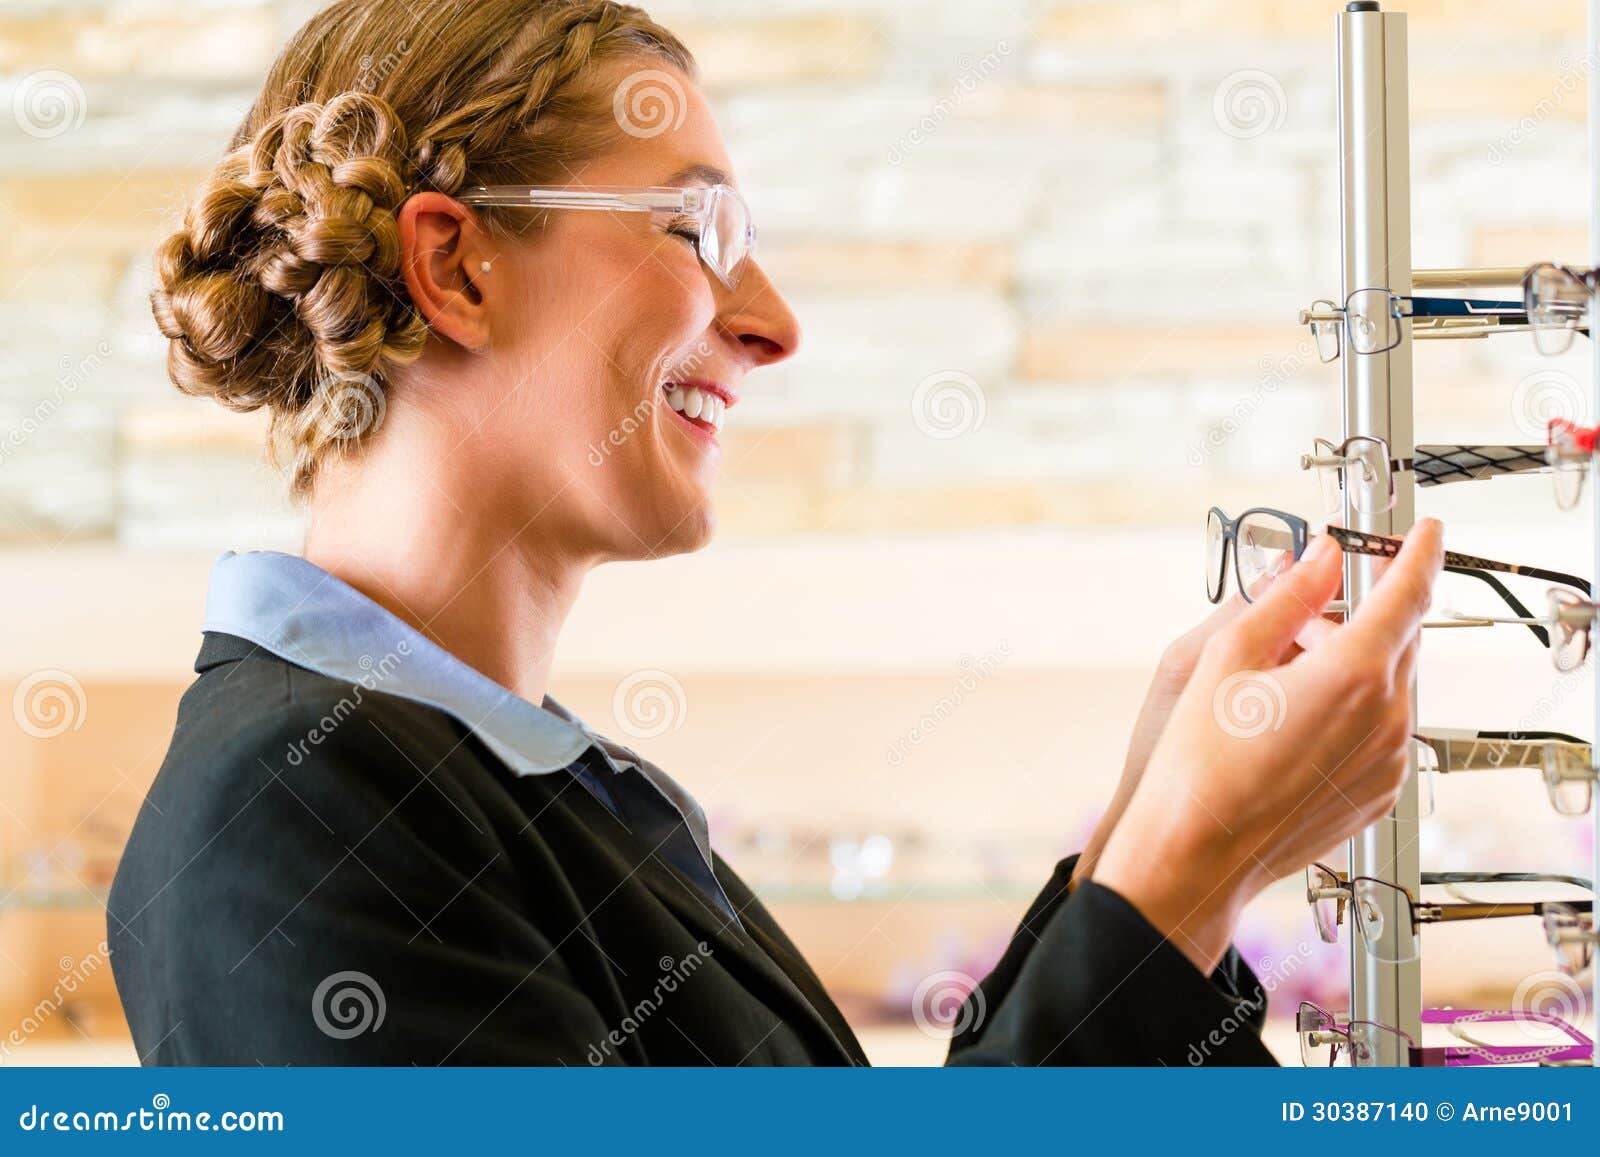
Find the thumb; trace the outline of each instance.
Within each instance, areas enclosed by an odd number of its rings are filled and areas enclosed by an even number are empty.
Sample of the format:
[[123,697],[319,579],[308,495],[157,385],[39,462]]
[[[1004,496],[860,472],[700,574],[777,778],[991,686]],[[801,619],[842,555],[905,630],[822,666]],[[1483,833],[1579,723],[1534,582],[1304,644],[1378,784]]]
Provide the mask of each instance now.
[[1319,618],[1327,604],[1337,594],[1342,578],[1342,552],[1331,536],[1318,535],[1302,559],[1277,578],[1236,622],[1234,631],[1248,652],[1260,657],[1260,661],[1279,663],[1308,622]]

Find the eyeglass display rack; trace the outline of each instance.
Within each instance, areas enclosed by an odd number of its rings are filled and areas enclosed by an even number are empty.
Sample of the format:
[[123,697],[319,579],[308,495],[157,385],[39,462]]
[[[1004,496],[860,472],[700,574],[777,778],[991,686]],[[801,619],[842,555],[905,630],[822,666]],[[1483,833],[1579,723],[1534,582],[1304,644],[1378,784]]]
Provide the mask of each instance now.
[[[1340,227],[1343,295],[1368,287],[1384,287],[1407,297],[1416,289],[1505,285],[1506,270],[1412,270],[1411,249],[1406,14],[1381,11],[1378,2],[1355,2],[1337,15],[1339,168],[1342,199]],[[1348,348],[1342,358],[1343,436],[1376,435],[1392,446],[1414,446],[1412,335],[1407,321],[1397,345],[1383,353],[1355,356]],[[1398,1027],[1413,1040],[1422,1043],[1421,957],[1401,963],[1385,962],[1350,935],[1350,1018]],[[1349,874],[1378,877],[1420,897],[1418,786],[1414,758],[1412,771],[1392,814],[1352,839]],[[1358,511],[1344,486],[1344,526],[1379,534],[1402,535],[1415,523],[1415,475],[1397,473],[1393,508],[1376,513]],[[1595,264],[1600,267],[1600,198],[1596,197],[1596,166],[1600,151],[1600,84],[1590,80],[1588,98],[1590,153],[1590,243]],[[1345,555],[1345,589],[1353,607],[1362,599],[1376,578],[1375,558]],[[1387,937],[1410,925],[1403,893],[1389,895],[1380,914]],[[1403,1038],[1378,1040],[1378,1065],[1405,1065]],[[1591,342],[1594,360],[1595,413],[1600,415],[1600,342]],[[1589,0],[1589,44],[1600,34],[1600,0]],[[1596,550],[1594,574],[1600,574],[1600,502],[1592,501]],[[1597,838],[1593,879],[1600,879],[1600,806],[1592,809]],[[1592,1009],[1600,1006],[1600,970],[1595,971]],[[1590,327],[1593,334],[1600,308],[1590,299]],[[1600,721],[1600,680],[1596,681],[1595,714]]]

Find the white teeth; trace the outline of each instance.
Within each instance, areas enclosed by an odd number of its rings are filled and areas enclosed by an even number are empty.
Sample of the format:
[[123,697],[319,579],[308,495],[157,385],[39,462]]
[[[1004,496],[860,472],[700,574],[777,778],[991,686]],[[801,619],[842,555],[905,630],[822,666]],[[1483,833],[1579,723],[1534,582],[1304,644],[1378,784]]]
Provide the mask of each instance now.
[[691,418],[697,418],[717,429],[722,427],[726,404],[719,396],[695,387],[685,387],[675,384],[667,388],[667,401],[669,406]]

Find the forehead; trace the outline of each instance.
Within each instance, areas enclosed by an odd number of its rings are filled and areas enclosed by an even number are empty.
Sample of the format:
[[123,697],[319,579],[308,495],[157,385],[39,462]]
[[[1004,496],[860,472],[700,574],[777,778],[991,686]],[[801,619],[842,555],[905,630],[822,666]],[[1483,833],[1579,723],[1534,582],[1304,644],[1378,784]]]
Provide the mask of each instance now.
[[577,180],[592,184],[738,184],[717,120],[699,86],[677,68],[656,61],[644,66],[636,62],[629,66],[616,66],[608,80],[612,92],[611,111],[617,123],[613,148],[582,167]]

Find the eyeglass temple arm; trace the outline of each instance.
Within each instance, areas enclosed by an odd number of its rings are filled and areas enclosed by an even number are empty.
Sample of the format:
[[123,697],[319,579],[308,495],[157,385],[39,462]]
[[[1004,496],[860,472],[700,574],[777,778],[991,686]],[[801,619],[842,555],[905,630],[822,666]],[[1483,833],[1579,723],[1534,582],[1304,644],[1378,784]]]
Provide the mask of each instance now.
[[1444,569],[1449,572],[1468,576],[1483,582],[1491,588],[1512,611],[1530,630],[1541,645],[1547,648],[1551,645],[1548,630],[1536,616],[1499,580],[1485,571],[1472,568],[1446,565]]
[[518,186],[480,186],[463,192],[456,198],[466,204],[523,207],[571,208],[641,212],[681,209],[685,204],[686,191],[642,192],[609,192],[575,189],[547,189]]
[[[1453,573],[1470,574],[1488,583],[1516,614],[1525,618],[1535,617],[1504,585],[1487,573],[1492,571],[1522,575],[1577,588],[1588,594],[1590,589],[1587,581],[1574,576],[1447,551],[1444,557],[1444,569]],[[1326,530],[1346,551],[1383,557],[1395,557],[1403,543],[1402,539],[1329,526]],[[1549,646],[1549,634],[1541,628],[1530,626],[1543,645]]]
[[1500,903],[1478,902],[1464,902],[1441,904],[1413,903],[1414,918],[1420,923],[1432,923],[1542,915],[1552,902],[1572,910],[1588,912],[1593,910],[1593,901],[1572,901]]

